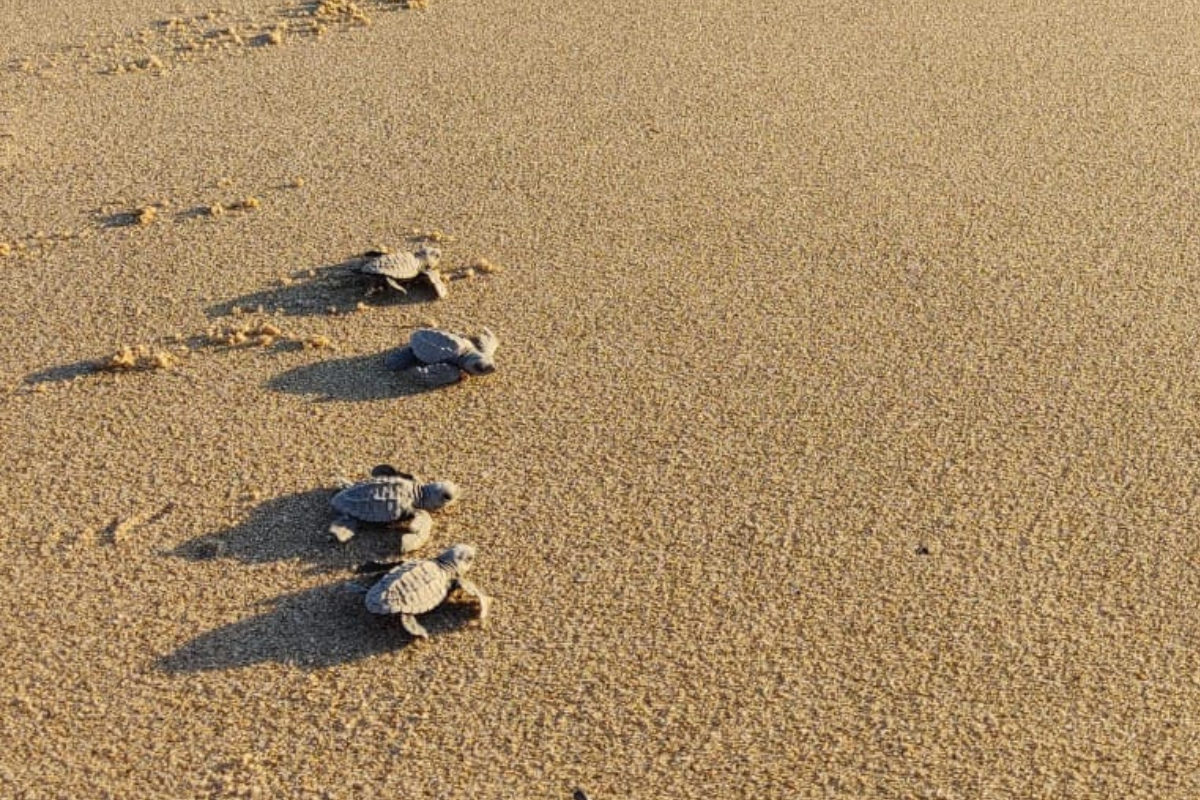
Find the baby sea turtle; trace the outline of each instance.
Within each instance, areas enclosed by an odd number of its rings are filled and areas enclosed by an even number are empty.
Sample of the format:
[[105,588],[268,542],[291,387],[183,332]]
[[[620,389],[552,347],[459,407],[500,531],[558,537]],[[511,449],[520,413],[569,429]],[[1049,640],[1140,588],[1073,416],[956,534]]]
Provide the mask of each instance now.
[[444,299],[448,293],[447,287],[437,267],[441,256],[440,248],[428,245],[424,245],[414,252],[385,253],[381,251],[369,251],[362,256],[367,259],[357,267],[358,272],[379,277],[391,288],[403,294],[407,294],[405,283],[422,280],[432,288],[438,299]]
[[404,629],[414,637],[427,638],[428,633],[415,616],[432,610],[443,603],[456,587],[477,598],[480,606],[479,619],[486,620],[492,600],[482,593],[477,586],[464,576],[471,567],[477,553],[475,546],[459,543],[443,551],[433,558],[406,562],[391,569],[366,592],[365,604],[370,613],[399,615]]
[[455,484],[446,481],[424,482],[410,474],[400,472],[390,465],[377,465],[371,472],[371,478],[358,482],[345,481],[342,488],[331,498],[331,505],[339,515],[328,528],[330,532],[339,542],[346,542],[355,535],[357,522],[399,524],[407,530],[401,534],[401,552],[408,552],[423,546],[429,539],[433,522],[426,510],[436,510],[450,505],[459,499],[461,492]]
[[457,382],[466,375],[487,375],[495,370],[495,353],[499,345],[499,338],[487,327],[478,336],[468,337],[444,330],[422,327],[411,334],[408,344],[388,353],[385,362],[386,366],[395,370],[409,370],[424,383],[435,386]]

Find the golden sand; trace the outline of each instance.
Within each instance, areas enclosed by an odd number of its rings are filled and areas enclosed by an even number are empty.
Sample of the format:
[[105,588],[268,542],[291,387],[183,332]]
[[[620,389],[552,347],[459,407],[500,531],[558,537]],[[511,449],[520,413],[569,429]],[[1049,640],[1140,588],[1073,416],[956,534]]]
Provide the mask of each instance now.
[[[288,797],[605,798],[1200,798],[1199,478],[1195,97],[1200,19],[1187,3],[906,3],[438,0],[414,2],[16,0],[4,10],[0,66],[0,375],[3,379],[0,571],[0,797]],[[422,618],[432,640],[412,645],[395,620],[372,618],[344,585],[356,563],[395,556],[388,534],[328,541],[330,488],[383,462],[462,484],[465,500],[436,519],[432,550],[463,540],[481,548],[473,577],[497,599],[485,628],[465,600]],[[383,354],[430,318],[456,331],[490,327],[502,337],[496,374],[430,393],[383,369]],[[447,266],[486,274],[453,283],[448,300],[365,295],[343,267],[358,252],[438,236]],[[242,328],[240,347],[206,339]],[[112,355],[133,368],[96,369]]]

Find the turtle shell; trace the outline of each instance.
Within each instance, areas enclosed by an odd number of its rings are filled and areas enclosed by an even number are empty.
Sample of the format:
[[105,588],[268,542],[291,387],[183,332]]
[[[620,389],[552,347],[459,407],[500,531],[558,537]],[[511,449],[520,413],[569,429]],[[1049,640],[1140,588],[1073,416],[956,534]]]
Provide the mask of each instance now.
[[421,328],[411,334],[408,345],[419,360],[427,364],[435,364],[455,360],[460,356],[475,350],[474,345],[466,338],[450,332],[431,328]]
[[417,485],[409,476],[399,474],[378,476],[352,485],[336,493],[331,500],[332,507],[339,512],[362,521],[379,523],[396,521],[412,515],[418,490]]
[[387,573],[369,590],[365,602],[369,611],[378,614],[422,614],[440,605],[447,597],[454,584],[455,576],[451,568],[434,559],[407,562]]
[[408,252],[398,252],[375,256],[359,267],[359,271],[365,274],[379,275],[402,281],[414,279],[426,268],[426,263],[414,253]]

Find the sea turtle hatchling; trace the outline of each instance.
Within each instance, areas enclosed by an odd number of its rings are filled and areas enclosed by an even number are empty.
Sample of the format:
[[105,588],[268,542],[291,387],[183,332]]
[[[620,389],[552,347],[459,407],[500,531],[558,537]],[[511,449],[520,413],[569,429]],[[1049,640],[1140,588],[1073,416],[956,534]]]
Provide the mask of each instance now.
[[495,371],[495,354],[500,342],[499,338],[489,329],[485,327],[480,335],[469,337],[443,330],[431,328],[416,329],[411,335],[408,344],[387,354],[385,361],[387,367],[394,370],[408,370],[424,383],[436,386],[457,382],[466,375],[485,375]]
[[405,630],[414,637],[427,638],[428,633],[415,617],[432,610],[442,604],[456,587],[477,598],[480,606],[479,620],[487,619],[491,601],[476,585],[465,577],[478,552],[473,545],[459,543],[443,551],[433,558],[406,562],[391,569],[366,591],[365,605],[371,613],[385,615],[398,615]]
[[344,543],[354,536],[359,522],[403,525],[407,530],[401,534],[401,552],[409,552],[423,546],[431,536],[432,520],[426,510],[439,510],[456,502],[461,495],[460,489],[453,483],[447,481],[425,482],[410,474],[400,472],[390,465],[382,464],[374,468],[369,479],[357,482],[343,481],[342,487],[331,499],[331,505],[338,515],[329,528],[330,533],[339,541]]
[[447,287],[437,267],[441,256],[440,248],[428,245],[424,245],[415,251],[405,251],[393,253],[387,253],[379,251],[369,251],[362,255],[366,260],[357,266],[357,271],[363,274],[381,277],[384,283],[402,294],[407,294],[405,283],[422,280],[432,288],[438,299],[444,299],[448,293]]

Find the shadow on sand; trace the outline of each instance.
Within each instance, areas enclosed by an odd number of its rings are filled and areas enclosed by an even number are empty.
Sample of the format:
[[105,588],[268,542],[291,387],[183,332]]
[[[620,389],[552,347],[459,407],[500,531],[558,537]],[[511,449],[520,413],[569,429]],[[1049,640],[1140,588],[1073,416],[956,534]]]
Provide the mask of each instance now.
[[[384,652],[397,652],[412,644],[412,640],[402,627],[398,618],[371,615],[364,607],[362,597],[341,581],[278,597],[268,602],[269,608],[258,615],[201,634],[158,660],[158,668],[171,673],[191,673],[241,668],[264,663],[286,664],[308,669],[317,669],[347,663]],[[433,639],[467,625],[477,614],[475,603],[456,598],[420,618]]]
[[389,369],[384,365],[386,352],[376,354],[325,360],[286,371],[270,380],[267,385],[272,390],[285,393],[314,396],[318,401],[367,401],[399,398],[433,391],[440,387],[422,384],[400,372]]
[[[167,555],[191,561],[229,559],[249,564],[258,564],[292,560],[308,563],[310,575],[350,570],[368,561],[387,561],[400,559],[400,533],[382,526],[364,526],[356,536],[345,543],[339,543],[328,533],[328,526],[335,516],[328,503],[335,492],[334,487],[301,492],[270,499],[258,504],[246,519],[228,528],[192,539],[169,551]],[[408,557],[421,557],[418,552]]]
[[148,345],[140,345],[136,348],[122,348],[142,351],[134,365],[127,368],[114,368],[108,365],[114,354],[111,350],[106,357],[79,361],[45,368],[26,375],[23,380],[26,385],[33,386],[40,384],[66,382],[89,376],[98,378],[106,376],[111,378],[151,373],[193,380],[189,375],[168,366],[160,367],[153,360],[155,354],[163,353],[173,358],[178,358],[177,348],[185,347],[187,359],[202,354],[207,357],[245,352],[280,354],[303,349],[303,343],[293,340],[283,340],[267,345],[248,343],[237,345],[225,343],[207,334],[198,334],[183,338],[173,338],[167,341],[155,341]]
[[67,364],[50,367],[29,374],[24,377],[24,383],[28,385],[34,385],[46,383],[68,382],[84,376],[93,375],[102,372],[98,362],[94,360],[83,360]]
[[210,318],[223,317],[234,313],[235,309],[256,310],[261,307],[263,313],[279,312],[291,316],[311,316],[328,314],[331,310],[337,313],[347,313],[355,311],[360,303],[373,307],[385,307],[426,303],[437,299],[432,289],[417,285],[407,288],[406,295],[384,287],[371,276],[359,274],[354,269],[364,261],[356,256],[339,263],[293,273],[288,283],[246,294],[209,306],[205,311]]

